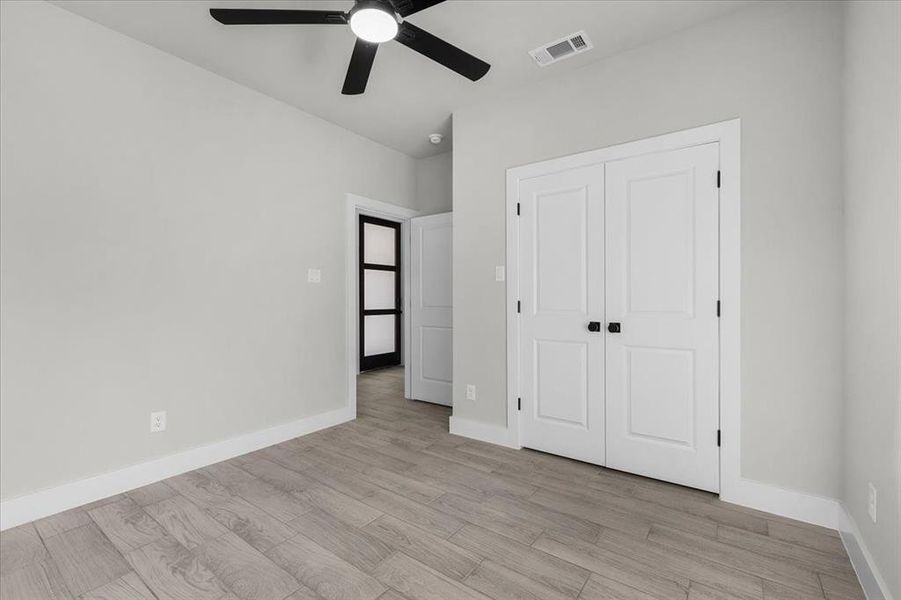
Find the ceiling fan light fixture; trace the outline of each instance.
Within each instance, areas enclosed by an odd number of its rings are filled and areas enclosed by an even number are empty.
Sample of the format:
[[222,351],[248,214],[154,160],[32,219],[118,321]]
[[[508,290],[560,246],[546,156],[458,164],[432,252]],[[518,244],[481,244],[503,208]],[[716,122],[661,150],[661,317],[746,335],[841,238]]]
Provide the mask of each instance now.
[[362,40],[373,43],[381,43],[389,41],[395,38],[398,32],[398,23],[396,17],[385,9],[373,7],[365,7],[354,11],[350,18],[350,26],[354,34]]

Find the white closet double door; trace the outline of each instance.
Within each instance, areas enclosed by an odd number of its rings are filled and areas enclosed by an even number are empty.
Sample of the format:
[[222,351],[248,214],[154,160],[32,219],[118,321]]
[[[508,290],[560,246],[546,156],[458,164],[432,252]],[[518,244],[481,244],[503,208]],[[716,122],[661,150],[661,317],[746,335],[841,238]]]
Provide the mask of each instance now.
[[718,420],[718,144],[714,143],[572,169],[523,180],[519,184],[521,441],[523,446],[705,490],[719,490]]

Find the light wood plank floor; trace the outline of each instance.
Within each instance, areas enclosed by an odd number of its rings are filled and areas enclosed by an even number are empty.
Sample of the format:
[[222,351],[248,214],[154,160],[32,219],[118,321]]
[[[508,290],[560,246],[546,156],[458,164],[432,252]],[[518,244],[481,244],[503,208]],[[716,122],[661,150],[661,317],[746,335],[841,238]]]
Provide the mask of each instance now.
[[836,532],[725,504],[712,495],[527,450],[515,451],[452,436],[447,431],[449,409],[402,399],[403,372],[392,368],[359,377],[359,419],[351,422],[3,532],[0,536],[0,595],[4,599],[81,598],[87,599],[396,600],[486,599],[505,600],[715,600],[719,599],[776,600],[863,600],[863,595]]

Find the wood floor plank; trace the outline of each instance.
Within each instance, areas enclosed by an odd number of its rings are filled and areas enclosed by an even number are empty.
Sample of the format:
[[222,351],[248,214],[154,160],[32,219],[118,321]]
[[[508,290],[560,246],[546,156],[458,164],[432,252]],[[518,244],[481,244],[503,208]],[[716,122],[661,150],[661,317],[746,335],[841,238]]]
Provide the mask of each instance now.
[[394,551],[393,547],[367,531],[356,528],[319,509],[315,509],[289,523],[291,528],[351,564],[368,573],[372,572],[377,565]]
[[507,537],[474,525],[466,525],[447,540],[483,558],[488,558],[497,563],[526,575],[550,588],[568,596],[577,597],[589,576],[590,571],[583,567],[540,550],[513,540]]
[[463,581],[465,585],[486,595],[496,600],[571,600],[572,596],[557,591],[517,571],[511,569],[487,559],[480,564],[478,568]]
[[490,530],[525,544],[532,544],[541,534],[543,529],[528,519],[506,513],[502,511],[454,494],[446,494],[433,501],[430,505],[462,521],[466,521]]
[[434,486],[404,474],[386,470],[379,467],[368,467],[363,470],[363,475],[367,481],[417,502],[426,504],[446,492]]
[[400,550],[411,557],[453,579],[461,580],[475,569],[481,561],[482,557],[426,530],[390,515],[384,515],[362,529],[385,543],[395,550]]
[[820,574],[819,577],[825,597],[829,600],[865,600],[865,595],[859,581],[850,581],[844,578],[831,576],[826,574]]
[[294,531],[286,524],[273,517],[240,497],[234,497],[230,502],[209,507],[205,509],[210,516],[243,539],[260,552],[264,552],[294,535]]
[[325,512],[354,527],[362,527],[381,516],[382,512],[367,503],[362,502],[325,485],[317,484],[298,494],[304,502]]
[[[692,581],[688,593],[688,600],[741,600],[737,597],[716,589]],[[798,600],[813,600],[810,598],[803,599],[799,598]]]
[[382,512],[401,519],[425,529],[442,538],[446,538],[461,528],[464,524],[462,520],[432,506],[419,503],[394,493],[387,490],[381,490],[363,499],[366,504]]
[[204,508],[231,503],[235,497],[231,492],[219,483],[201,471],[193,471],[173,477],[167,480],[167,485],[199,506]]
[[188,549],[192,549],[208,541],[216,539],[229,530],[182,495],[176,495],[147,506],[143,509],[149,514],[164,528],[168,535],[177,540],[180,544]]
[[157,600],[157,597],[133,571],[101,587],[91,591],[81,596],[78,600]]
[[286,493],[298,493],[319,484],[316,480],[298,472],[266,459],[254,458],[241,463],[241,468],[245,471],[272,486]]
[[129,491],[125,494],[139,505],[144,506],[156,503],[171,497],[178,493],[163,481],[161,481]]
[[[658,600],[658,597],[646,593],[617,581],[593,573],[588,580],[580,596],[580,600]],[[684,600],[687,596],[687,592],[681,592],[672,596],[668,600]]]
[[665,599],[684,597],[689,587],[689,579],[675,571],[667,572],[623,554],[579,540],[563,537],[559,534],[547,533],[536,541],[533,547],[589,571],[637,589],[656,598]]
[[144,546],[127,554],[127,558],[134,570],[158,598],[178,600],[219,600],[228,593],[226,587],[189,551],[173,539],[167,537]]
[[842,556],[847,556],[844,546],[840,538],[809,527],[795,525],[782,521],[768,521],[768,535],[776,539],[800,545],[816,550]]
[[0,532],[0,576],[1,576],[34,563],[39,563],[47,558],[47,552],[33,523],[28,523]]
[[821,572],[839,577],[855,579],[855,573],[848,557],[832,553],[815,550],[806,546],[783,541],[771,537],[750,532],[742,529],[725,526],[719,526],[717,540],[778,560],[783,560],[817,572]]
[[775,559],[741,548],[688,533],[680,530],[654,525],[648,537],[649,542],[669,547],[680,552],[684,552],[726,565],[799,590],[803,592],[815,594],[821,589],[815,573],[808,569],[790,564],[783,560]]
[[760,517],[737,509],[732,505],[718,500],[704,497],[700,499],[694,496],[681,493],[672,493],[672,489],[662,488],[654,486],[635,485],[632,492],[635,497],[693,515],[711,520],[721,525],[726,525],[766,535],[768,531],[768,521]]
[[49,538],[44,542],[67,587],[75,596],[93,590],[125,575],[131,570],[124,559],[95,523],[69,530]]
[[104,505],[88,512],[90,516],[121,554],[125,554],[142,546],[159,539],[165,535],[164,529],[132,499],[126,497],[122,500]]
[[651,523],[646,519],[626,512],[611,508],[602,503],[596,503],[588,501],[583,498],[562,492],[552,492],[540,489],[528,499],[531,502],[590,521],[602,526],[628,534],[643,540],[650,533]]
[[609,529],[603,529],[596,545],[615,554],[619,554],[652,569],[660,576],[695,581],[722,592],[750,600],[760,600],[763,584],[761,577],[684,551],[657,544]]
[[484,505],[521,518],[547,530],[556,531],[581,539],[592,542],[596,540],[601,530],[601,526],[593,522],[558,511],[543,505],[516,498],[494,496],[485,501]]
[[763,596],[764,600],[823,600],[825,597],[822,592],[815,594],[805,593],[793,588],[774,582],[767,580],[763,580]]
[[90,524],[92,521],[87,512],[83,507],[79,507],[61,512],[39,520],[35,521],[34,525],[41,537],[45,539],[75,528]]
[[201,563],[205,566],[241,600],[281,600],[298,589],[300,585],[294,578],[235,534],[229,532],[198,547],[194,552]]
[[392,588],[410,600],[488,600],[489,597],[447,577],[435,570],[413,559],[402,553],[396,553],[380,564],[376,570],[375,575],[382,583]]
[[358,500],[363,498],[377,491],[379,486],[370,481],[362,474],[362,470],[352,470],[339,467],[332,464],[322,463],[304,472],[304,474],[331,488]]
[[284,492],[263,481],[240,468],[224,462],[206,467],[202,471],[217,481],[234,494],[239,496],[281,521],[285,523],[309,511],[311,507],[295,496]]
[[377,580],[302,535],[298,535],[273,548],[266,554],[274,563],[293,576],[297,580],[326,600],[373,600],[379,597],[387,588]]
[[41,559],[36,559],[25,564],[0,576],[0,598],[38,600],[66,600],[72,598],[54,562],[48,556]]

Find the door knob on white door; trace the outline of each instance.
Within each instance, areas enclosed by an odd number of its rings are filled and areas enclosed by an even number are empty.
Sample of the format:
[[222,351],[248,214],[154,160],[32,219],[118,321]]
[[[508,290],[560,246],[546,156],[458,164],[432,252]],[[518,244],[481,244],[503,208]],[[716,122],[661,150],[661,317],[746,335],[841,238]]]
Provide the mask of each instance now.
[[608,332],[613,333],[621,333],[621,323],[617,322],[609,322],[607,328]]

